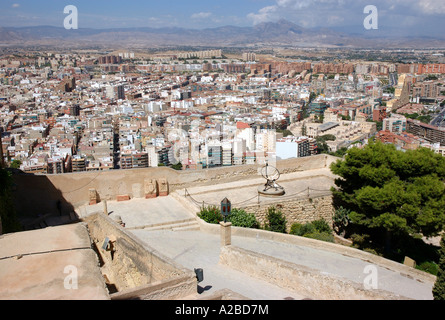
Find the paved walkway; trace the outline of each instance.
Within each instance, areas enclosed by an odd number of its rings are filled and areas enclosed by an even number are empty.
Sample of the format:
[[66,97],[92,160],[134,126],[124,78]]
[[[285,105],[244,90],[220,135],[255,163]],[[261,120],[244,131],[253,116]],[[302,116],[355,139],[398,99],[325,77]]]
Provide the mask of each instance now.
[[219,235],[212,235],[197,231],[187,231],[177,232],[166,230],[151,231],[141,230],[133,230],[132,232],[147,245],[154,248],[171,259],[189,269],[202,268],[204,273],[204,281],[198,284],[203,290],[200,296],[204,297],[210,295],[221,289],[229,289],[245,297],[255,300],[282,300],[288,298],[299,300],[307,298],[299,293],[284,289],[272,284],[219,264],[220,242]]
[[[140,228],[149,226],[173,223],[185,220],[194,219],[195,215],[191,213],[177,200],[171,196],[159,197],[151,199],[140,198],[136,198],[129,201],[107,201],[107,210],[111,218],[116,218],[119,216],[126,225],[126,228]],[[97,204],[83,207],[82,215],[85,215],[97,212],[103,212],[104,205],[102,202]]]
[[[250,277],[240,272],[236,272],[218,264],[220,251],[220,239],[219,234],[209,234],[198,231],[177,232],[166,230],[151,231],[141,230],[132,230],[134,234],[149,246],[155,248],[173,260],[190,269],[203,268],[205,281],[200,286],[211,286],[210,293],[220,289],[227,288],[253,299],[283,299],[287,297],[293,297],[297,299],[306,298],[297,292],[288,291]],[[366,275],[364,271],[369,262],[327,251],[289,244],[260,239],[232,236],[232,245],[242,248],[315,269],[327,275],[336,275],[362,285]],[[422,300],[432,300],[432,284],[423,283],[382,267],[376,266],[378,273],[378,288],[392,292],[410,298]]]

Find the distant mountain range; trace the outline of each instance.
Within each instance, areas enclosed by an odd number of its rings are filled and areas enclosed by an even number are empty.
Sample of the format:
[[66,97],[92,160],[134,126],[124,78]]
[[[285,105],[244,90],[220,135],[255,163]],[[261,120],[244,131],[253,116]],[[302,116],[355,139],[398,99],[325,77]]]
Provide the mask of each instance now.
[[389,33],[385,34],[371,31],[360,34],[353,34],[325,28],[311,29],[304,28],[286,20],[280,20],[276,22],[268,22],[249,27],[225,26],[221,27],[201,29],[171,28],[125,28],[103,29],[87,29],[67,30],[62,27],[47,26],[25,27],[0,27],[0,45],[7,46],[32,46],[41,45],[77,48],[121,46],[135,48],[153,48],[171,46],[199,46],[222,47],[268,47],[273,46],[300,47],[323,46],[375,48],[375,47],[388,48],[401,47],[424,48],[428,47],[445,48],[445,38],[405,37],[394,37]]

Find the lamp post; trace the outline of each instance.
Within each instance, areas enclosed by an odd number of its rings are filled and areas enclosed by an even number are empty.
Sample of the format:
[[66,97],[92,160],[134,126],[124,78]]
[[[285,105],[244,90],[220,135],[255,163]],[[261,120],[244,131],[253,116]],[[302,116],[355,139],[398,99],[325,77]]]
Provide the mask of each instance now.
[[231,211],[231,202],[226,198],[224,198],[221,202],[221,214],[222,214],[224,218],[224,222],[220,222],[221,244],[222,246],[226,246],[231,245],[231,223],[226,221],[227,216],[230,215]]
[[231,202],[226,198],[224,198],[221,202],[221,212],[224,218],[224,223],[226,223],[226,218],[231,212]]

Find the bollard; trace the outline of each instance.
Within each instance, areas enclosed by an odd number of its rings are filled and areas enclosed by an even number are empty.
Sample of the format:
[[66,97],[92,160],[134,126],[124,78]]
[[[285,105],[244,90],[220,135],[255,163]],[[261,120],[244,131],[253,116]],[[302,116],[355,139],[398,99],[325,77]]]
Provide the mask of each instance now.
[[107,201],[108,200],[103,200],[103,211],[106,216],[108,216]]
[[198,283],[203,281],[204,280],[203,269],[201,268],[195,268],[194,270],[196,275],[197,281]]

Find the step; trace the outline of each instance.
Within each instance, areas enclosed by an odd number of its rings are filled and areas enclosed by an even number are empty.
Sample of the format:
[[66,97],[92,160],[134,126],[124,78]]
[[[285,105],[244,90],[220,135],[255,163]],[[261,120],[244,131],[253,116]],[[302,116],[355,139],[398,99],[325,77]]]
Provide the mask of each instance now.
[[188,226],[178,227],[172,228],[172,231],[178,232],[185,231],[199,231],[200,229],[200,227],[198,223],[194,224],[192,224]]
[[165,224],[158,226],[146,227],[142,229],[146,230],[151,231],[165,230],[169,230],[178,231],[184,228],[191,228],[191,227],[195,228],[199,228],[199,226],[197,222],[193,218],[193,221],[177,222],[173,222],[169,224]]
[[130,227],[125,228],[129,230],[148,229],[163,229],[165,228],[170,229],[172,225],[174,225],[186,223],[191,223],[195,222],[196,224],[196,219],[194,218],[187,218],[189,219],[176,220],[172,221],[168,221],[160,223],[152,224],[148,225],[131,227]]

